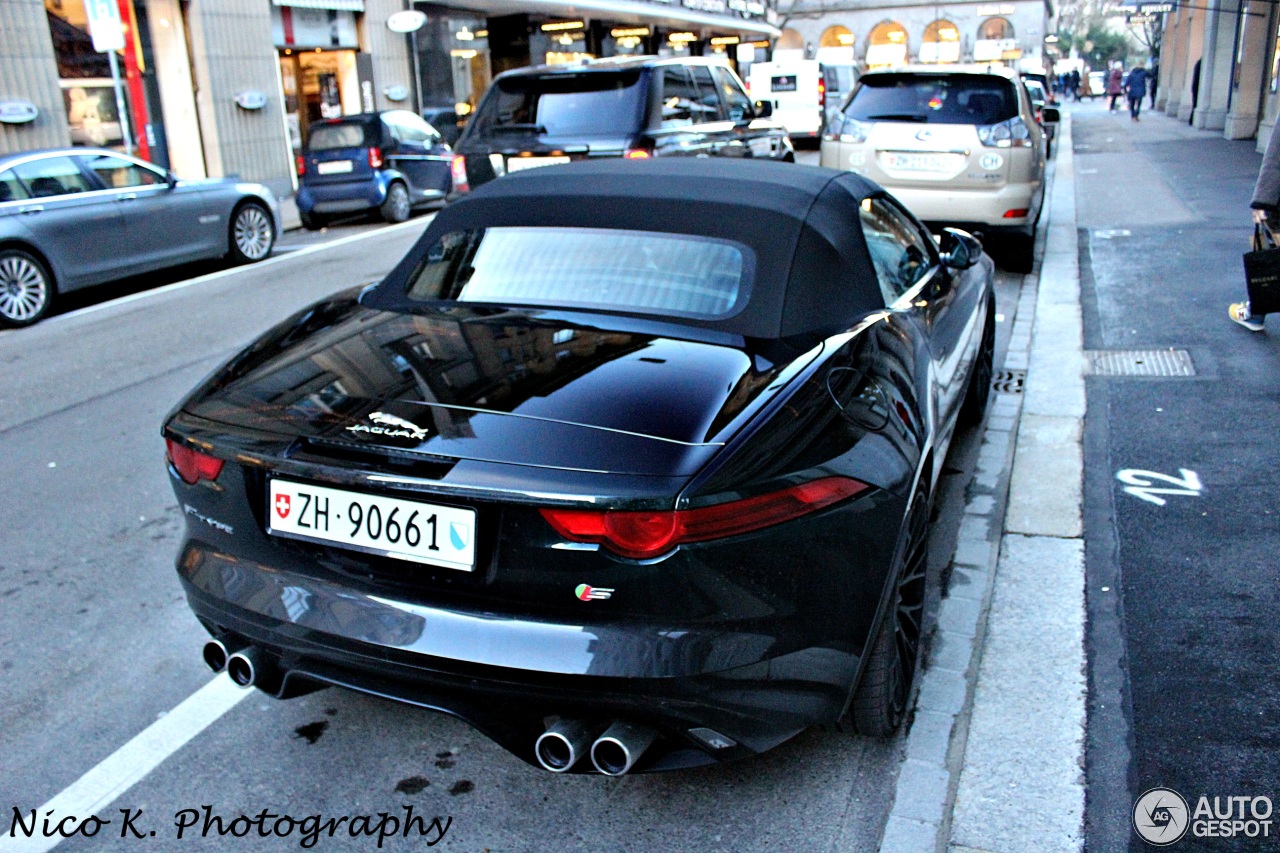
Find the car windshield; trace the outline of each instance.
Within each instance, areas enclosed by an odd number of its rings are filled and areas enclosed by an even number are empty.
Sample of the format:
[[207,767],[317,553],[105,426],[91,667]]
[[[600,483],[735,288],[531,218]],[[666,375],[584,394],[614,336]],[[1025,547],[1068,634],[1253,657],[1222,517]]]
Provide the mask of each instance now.
[[369,125],[364,122],[340,122],[320,123],[311,126],[307,148],[311,151],[320,151],[350,148],[369,147],[366,136]]
[[583,136],[629,134],[635,132],[641,122],[642,102],[639,70],[625,72],[589,72],[578,74],[557,73],[537,76],[525,75],[499,80],[481,106],[474,120],[479,134],[484,137],[507,133],[529,133],[552,136]]
[[728,317],[745,306],[752,272],[751,251],[736,243],[696,236],[624,230],[563,227],[494,227],[448,233],[436,242],[411,280],[407,296],[415,301],[451,301],[580,308],[709,319]]
[[864,75],[843,113],[846,117],[861,121],[895,121],[942,124],[992,125],[1019,115],[1017,94],[1012,83],[1004,78],[994,75],[889,73]]

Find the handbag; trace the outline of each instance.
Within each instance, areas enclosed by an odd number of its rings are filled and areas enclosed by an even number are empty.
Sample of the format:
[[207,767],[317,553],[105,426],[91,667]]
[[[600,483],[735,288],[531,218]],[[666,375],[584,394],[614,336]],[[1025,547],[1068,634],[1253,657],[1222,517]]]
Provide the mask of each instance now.
[[1248,295],[1251,313],[1257,315],[1280,312],[1280,247],[1273,232],[1259,224],[1255,224],[1251,251],[1243,255]]

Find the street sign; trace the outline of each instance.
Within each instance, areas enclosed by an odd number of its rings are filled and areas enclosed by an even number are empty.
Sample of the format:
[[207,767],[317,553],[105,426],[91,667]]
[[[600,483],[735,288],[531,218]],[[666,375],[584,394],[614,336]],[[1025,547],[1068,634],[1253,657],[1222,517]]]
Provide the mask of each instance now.
[[1157,16],[1154,14],[1131,14],[1127,16],[1126,15],[1128,24],[1135,24],[1150,23],[1155,21]]
[[1174,3],[1142,3],[1139,7],[1142,14],[1156,14],[1171,13],[1174,9]]
[[106,53],[123,50],[125,45],[123,29],[118,4],[113,0],[85,0],[84,4],[89,28],[92,39],[94,50],[101,53]]

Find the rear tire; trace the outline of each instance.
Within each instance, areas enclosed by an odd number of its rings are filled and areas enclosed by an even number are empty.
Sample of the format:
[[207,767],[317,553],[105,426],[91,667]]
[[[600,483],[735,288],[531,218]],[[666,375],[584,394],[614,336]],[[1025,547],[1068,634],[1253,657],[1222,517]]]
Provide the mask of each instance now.
[[325,227],[328,223],[324,217],[313,213],[300,212],[299,213],[301,223],[304,228],[311,231],[318,230]]
[[981,423],[987,407],[993,374],[995,335],[995,302],[993,296],[988,301],[984,330],[977,359],[973,367],[959,415],[959,421],[964,426],[975,426]]
[[45,263],[32,253],[16,248],[0,248],[0,328],[14,328],[32,325],[47,315],[53,303],[56,291],[53,277]]
[[380,208],[381,218],[390,223],[397,223],[406,221],[409,217],[411,210],[411,206],[408,192],[403,183],[395,182],[389,186],[386,197]]
[[868,658],[850,707],[850,717],[857,734],[873,737],[888,737],[897,730],[905,716],[918,663],[927,575],[929,501],[926,487],[922,484],[917,487],[904,525],[903,540],[896,557],[892,575],[895,579],[889,611],[884,614],[875,636],[866,651]]
[[1025,274],[1032,271],[1034,265],[1035,229],[1028,235],[1019,234],[1010,238],[1007,251],[1007,263],[1010,271]]
[[271,213],[263,204],[251,201],[238,206],[232,218],[229,239],[229,255],[235,264],[247,264],[263,260],[271,254],[276,238],[275,224]]

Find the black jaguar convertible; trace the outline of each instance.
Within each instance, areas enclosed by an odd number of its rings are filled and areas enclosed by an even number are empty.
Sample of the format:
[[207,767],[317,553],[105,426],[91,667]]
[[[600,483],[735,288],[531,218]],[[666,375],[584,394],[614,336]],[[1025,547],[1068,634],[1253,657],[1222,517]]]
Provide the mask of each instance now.
[[732,760],[767,750],[810,726],[848,718],[863,735],[888,735],[903,718],[920,643],[930,499],[957,422],[981,420],[990,381],[994,332],[992,266],[973,237],[950,230],[938,242],[888,194],[854,174],[784,164],[675,160],[586,162],[527,171],[484,186],[440,215],[382,283],[339,293],[271,329],[188,396],[163,425],[172,482],[188,523],[176,566],[192,608],[212,636],[203,654],[211,667],[282,698],[335,684],[460,716],[517,755],[549,770],[619,774]]

